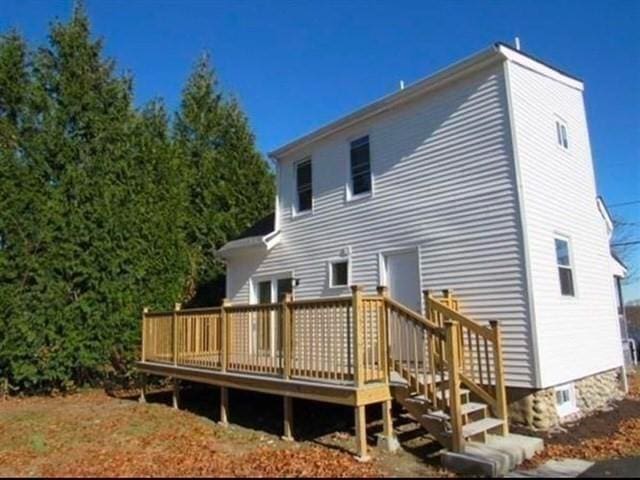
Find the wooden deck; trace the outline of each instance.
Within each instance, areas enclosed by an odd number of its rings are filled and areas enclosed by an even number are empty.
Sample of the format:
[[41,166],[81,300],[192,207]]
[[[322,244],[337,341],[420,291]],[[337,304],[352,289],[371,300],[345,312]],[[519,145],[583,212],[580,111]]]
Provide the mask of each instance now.
[[[292,397],[354,406],[358,456],[366,458],[365,406],[376,403],[382,406],[385,435],[393,435],[390,412],[393,397],[404,399],[411,393],[423,397],[426,409],[448,412],[452,419],[462,418],[459,388],[463,384],[506,420],[499,336],[499,330],[476,324],[459,313],[457,301],[447,293],[440,302],[426,295],[427,316],[423,317],[389,298],[384,287],[379,288],[378,295],[365,296],[359,287],[353,287],[352,296],[294,301],[288,294],[281,303],[261,305],[232,305],[225,301],[222,307],[182,310],[178,304],[172,312],[142,312],[142,357],[137,366],[142,373],[174,378],[174,405],[178,405],[179,381],[184,380],[210,384],[221,388],[220,420],[225,424],[228,416],[228,387],[284,396],[284,437],[292,437]],[[462,420],[451,422],[453,431],[442,437],[451,449],[462,451],[464,439]],[[405,379],[402,396],[397,396],[398,385],[391,381],[392,373]]]

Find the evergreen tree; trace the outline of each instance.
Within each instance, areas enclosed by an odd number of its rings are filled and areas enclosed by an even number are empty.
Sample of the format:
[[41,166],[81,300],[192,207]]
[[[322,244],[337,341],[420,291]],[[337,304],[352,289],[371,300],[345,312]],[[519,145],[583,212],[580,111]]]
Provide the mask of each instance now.
[[265,161],[256,149],[255,140],[247,121],[236,100],[224,98],[219,89],[218,82],[208,57],[204,55],[196,65],[183,92],[181,107],[176,119],[175,130],[175,139],[189,175],[189,217],[186,222],[187,240],[192,247],[192,284],[208,285],[223,273],[223,265],[212,255],[215,250],[273,209],[274,186],[273,177]]
[[31,52],[19,34],[10,32],[0,37],[0,266],[0,379],[27,391],[62,389],[107,379],[115,372],[130,376],[140,343],[140,308],[166,308],[193,295],[194,285],[218,279],[223,270],[212,251],[272,209],[273,178],[257,149],[248,122],[235,100],[222,97],[207,59],[199,63],[185,88],[180,112],[173,127],[163,104],[158,99],[137,111],[133,106],[131,77],[116,74],[114,62],[103,57],[101,41],[91,38],[89,19],[80,5],[67,23],[53,23],[47,44]]

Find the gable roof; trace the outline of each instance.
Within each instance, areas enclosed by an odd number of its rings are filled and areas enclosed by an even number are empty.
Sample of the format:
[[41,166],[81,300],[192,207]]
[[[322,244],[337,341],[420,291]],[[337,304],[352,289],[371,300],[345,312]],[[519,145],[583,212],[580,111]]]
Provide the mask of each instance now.
[[394,92],[383,97],[284,145],[269,153],[268,156],[277,162],[283,156],[304,146],[394,107],[406,103],[428,91],[492,63],[507,60],[521,64],[527,68],[533,69],[542,74],[559,80],[574,88],[582,89],[583,85],[580,79],[555,68],[531,55],[515,49],[502,42],[496,42],[488,47],[429,76],[419,80],[398,91]]

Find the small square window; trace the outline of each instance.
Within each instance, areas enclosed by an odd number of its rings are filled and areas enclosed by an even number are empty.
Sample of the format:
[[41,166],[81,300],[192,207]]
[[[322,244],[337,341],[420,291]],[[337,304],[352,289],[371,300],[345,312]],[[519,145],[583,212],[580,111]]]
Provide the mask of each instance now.
[[569,415],[576,412],[578,410],[575,398],[575,392],[573,384],[568,384],[564,385],[561,385],[555,388],[555,400],[557,413],[561,417]]
[[348,286],[348,265],[349,267],[348,261],[340,261],[332,262],[330,266],[330,287],[337,287]]

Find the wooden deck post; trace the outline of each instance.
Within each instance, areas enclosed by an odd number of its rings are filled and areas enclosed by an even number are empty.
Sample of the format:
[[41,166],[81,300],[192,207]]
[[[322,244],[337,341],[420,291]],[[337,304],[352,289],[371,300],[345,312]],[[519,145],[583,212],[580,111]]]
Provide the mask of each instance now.
[[494,362],[496,403],[496,416],[504,422],[501,429],[501,435],[505,436],[509,434],[508,419],[508,411],[506,393],[506,388],[504,380],[504,370],[502,354],[501,331],[499,322],[495,320],[491,320],[490,325],[493,332],[494,338],[493,358]]
[[[291,293],[286,293],[283,298],[281,308],[281,326],[283,334],[282,340],[283,342],[283,377],[288,380],[291,376],[292,354],[292,323],[291,306],[290,304],[292,297]],[[286,396],[285,398],[285,408],[286,406]]]
[[294,441],[293,432],[293,398],[288,396],[283,397],[284,403],[284,417],[283,434],[282,439],[286,441]]
[[355,285],[351,287],[352,291],[352,309],[353,349],[354,385],[359,388],[364,385],[364,374],[363,370],[364,356],[364,346],[362,330],[362,287]]
[[448,365],[449,383],[449,409],[452,434],[451,433],[452,443],[451,447],[453,452],[460,453],[464,451],[464,439],[462,435],[462,417],[459,374],[458,329],[457,321],[445,320],[446,338],[446,356]]
[[141,361],[145,363],[147,350],[146,327],[146,315],[149,311],[149,307],[144,307],[142,310],[141,336],[142,340],[141,355]]
[[174,409],[178,409],[179,407],[180,391],[180,380],[174,377],[173,382],[172,405]]
[[172,320],[173,352],[173,360],[174,366],[178,364],[178,347],[179,343],[178,338],[179,334],[178,321],[178,312],[181,308],[181,303],[175,303],[174,308]]
[[146,403],[146,393],[147,379],[147,375],[143,373],[141,374],[140,375],[140,388],[139,403],[143,404]]
[[367,452],[366,420],[366,405],[361,405],[354,408],[355,414],[355,431],[356,451],[357,459],[364,462],[370,459]]
[[220,425],[224,426],[224,427],[228,426],[228,387],[220,387]]
[[224,373],[228,367],[229,347],[230,343],[229,340],[230,334],[228,320],[228,315],[226,311],[226,307],[230,305],[229,299],[225,298],[222,300],[221,311],[221,346],[220,359],[221,369]]
[[391,344],[390,346],[391,336],[390,327],[388,315],[388,311],[386,301],[389,295],[388,288],[385,286],[377,286],[377,294],[383,299],[380,312],[381,320],[380,325],[381,325],[380,329],[382,333],[384,353],[382,360],[384,363],[384,377],[385,383],[389,384],[391,368],[394,368],[393,364],[393,360],[391,356]]

